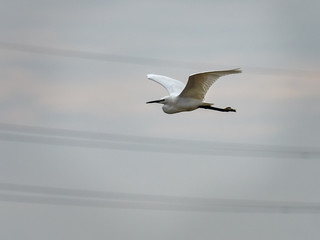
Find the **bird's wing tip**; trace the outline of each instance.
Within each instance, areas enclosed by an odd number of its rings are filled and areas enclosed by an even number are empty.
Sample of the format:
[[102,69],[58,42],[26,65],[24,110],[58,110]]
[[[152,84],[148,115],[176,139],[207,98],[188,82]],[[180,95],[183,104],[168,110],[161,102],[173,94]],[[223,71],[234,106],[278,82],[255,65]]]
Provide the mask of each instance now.
[[236,68],[231,70],[234,71],[236,73],[242,73],[242,72],[241,68]]
[[156,75],[154,74],[148,74],[146,75],[148,79],[150,79],[154,76]]

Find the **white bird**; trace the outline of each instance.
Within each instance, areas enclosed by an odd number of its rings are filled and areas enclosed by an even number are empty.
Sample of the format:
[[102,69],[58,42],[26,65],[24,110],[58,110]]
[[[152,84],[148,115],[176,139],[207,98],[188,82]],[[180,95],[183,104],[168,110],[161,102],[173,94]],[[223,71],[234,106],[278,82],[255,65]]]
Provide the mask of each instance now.
[[147,78],[156,82],[163,86],[168,91],[169,95],[158,100],[150,101],[146,103],[158,103],[163,104],[162,108],[165,113],[170,114],[186,111],[192,111],[198,108],[210,109],[225,112],[230,112],[228,111],[236,112],[236,110],[230,107],[224,108],[220,108],[212,107],[213,103],[209,103],[203,102],[205,96],[207,92],[212,85],[219,77],[230,74],[240,73],[243,72],[239,69],[231,69],[233,70],[216,71],[197,73],[189,76],[188,81],[186,85],[180,81],[164,76],[152,74],[148,74]]

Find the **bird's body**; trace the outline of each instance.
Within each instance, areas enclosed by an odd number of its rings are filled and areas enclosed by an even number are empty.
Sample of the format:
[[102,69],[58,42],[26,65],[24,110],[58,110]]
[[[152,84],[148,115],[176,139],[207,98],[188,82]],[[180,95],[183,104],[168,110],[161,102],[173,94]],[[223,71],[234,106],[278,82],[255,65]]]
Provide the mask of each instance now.
[[169,114],[176,113],[184,111],[191,111],[197,109],[202,103],[202,101],[198,100],[199,99],[180,97],[178,96],[171,96],[167,97],[166,101],[162,108],[164,112]]
[[229,107],[223,109],[214,107],[212,107],[212,103],[203,102],[205,95],[213,83],[220,77],[225,75],[237,73],[241,73],[241,69],[231,69],[233,70],[207,72],[194,74],[190,76],[186,85],[180,81],[164,76],[152,74],[147,75],[148,79],[152,80],[164,86],[170,95],[161,99],[147,102],[148,103],[159,103],[163,104],[162,110],[166,113],[171,114],[186,111],[191,111],[200,108],[215,110],[226,112],[232,111],[235,112],[235,110]]

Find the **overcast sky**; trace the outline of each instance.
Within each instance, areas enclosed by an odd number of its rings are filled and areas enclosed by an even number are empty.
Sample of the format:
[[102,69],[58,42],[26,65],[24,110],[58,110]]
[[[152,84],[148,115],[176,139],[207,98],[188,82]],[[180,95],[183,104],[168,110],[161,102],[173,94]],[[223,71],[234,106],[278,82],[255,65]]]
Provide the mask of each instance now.
[[[85,190],[175,197],[320,203],[320,166],[318,150],[320,142],[320,80],[320,38],[319,1],[165,1],[27,1],[1,1],[0,16],[0,124],[14,124],[50,128],[110,134],[130,143],[120,146],[110,145],[106,148],[94,148],[56,144],[40,144],[38,139],[33,143],[5,135],[5,125],[1,125],[1,138],[0,183]],[[0,186],[0,239],[7,239],[263,239],[319,239],[320,213],[246,212],[219,211],[200,212],[114,208],[100,208],[31,203],[21,196],[21,191],[13,192]],[[205,97],[208,102],[214,102],[217,107],[233,107],[237,113],[223,113],[204,109],[171,115],[163,113],[160,104],[146,105],[146,101],[158,99],[168,94],[161,86],[147,79],[145,74],[152,73],[164,75],[186,82],[190,74],[202,71],[228,69],[240,67],[244,73],[223,77],[217,81]],[[305,154],[278,154],[275,149],[286,150],[286,146]],[[257,146],[266,147],[270,153],[257,153]],[[180,145],[178,151],[170,151],[170,143]],[[230,145],[241,150],[230,152]],[[27,196],[36,197],[37,193],[27,192]],[[130,139],[137,142],[137,148],[130,150],[134,146]],[[157,139],[167,142],[161,147]],[[142,139],[151,143],[139,145]],[[13,200],[15,193],[22,198]],[[2,197],[8,193],[11,198]]]

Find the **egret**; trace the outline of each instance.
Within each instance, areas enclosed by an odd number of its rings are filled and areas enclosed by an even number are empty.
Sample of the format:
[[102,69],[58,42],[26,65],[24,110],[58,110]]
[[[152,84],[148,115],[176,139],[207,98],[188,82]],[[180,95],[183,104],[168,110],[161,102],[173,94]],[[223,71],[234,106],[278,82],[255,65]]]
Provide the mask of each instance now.
[[147,104],[152,103],[156,103],[163,104],[162,108],[165,113],[170,114],[186,111],[192,111],[199,108],[214,110],[225,112],[236,112],[236,110],[230,107],[222,108],[212,107],[213,103],[208,103],[203,101],[206,94],[209,89],[212,85],[219,77],[231,74],[239,73],[243,72],[239,68],[230,70],[205,72],[193,74],[189,76],[188,81],[186,85],[180,81],[164,76],[152,74],[148,74],[147,78],[156,82],[163,86],[168,91],[169,95],[160,99],[146,102]]

